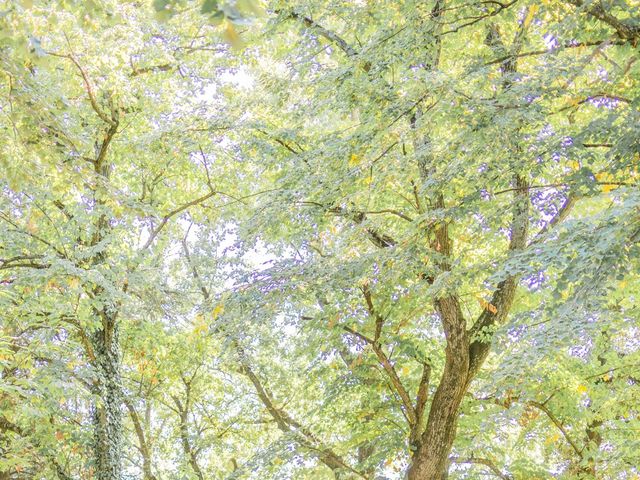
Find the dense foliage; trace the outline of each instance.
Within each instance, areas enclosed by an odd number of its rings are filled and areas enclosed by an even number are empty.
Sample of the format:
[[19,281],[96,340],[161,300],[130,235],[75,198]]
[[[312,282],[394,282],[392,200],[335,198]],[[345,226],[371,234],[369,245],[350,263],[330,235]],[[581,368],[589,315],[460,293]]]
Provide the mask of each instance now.
[[226,1],[8,0],[0,8],[0,479],[54,478],[69,479],[424,479],[497,477],[503,479],[640,479],[640,188],[640,3],[634,0],[366,0]]

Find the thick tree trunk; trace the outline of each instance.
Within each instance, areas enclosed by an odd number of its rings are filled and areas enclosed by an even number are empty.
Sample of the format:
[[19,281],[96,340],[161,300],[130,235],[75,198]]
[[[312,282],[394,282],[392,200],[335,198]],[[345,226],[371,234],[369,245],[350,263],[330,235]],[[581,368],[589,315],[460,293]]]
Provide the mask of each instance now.
[[469,383],[469,343],[466,324],[456,297],[446,297],[437,301],[437,309],[442,321],[447,341],[445,367],[438,387],[434,396],[430,410],[426,428],[415,451],[408,473],[408,480],[442,480],[446,475],[449,462],[449,454],[455,438],[459,408]]
[[96,480],[120,480],[122,475],[121,450],[123,431],[121,406],[122,401],[120,365],[120,355],[115,317],[102,312],[101,316],[103,328],[92,335],[92,345],[95,356],[93,364],[96,376],[92,393],[98,398],[93,407],[93,421],[94,427],[93,448],[95,476]]

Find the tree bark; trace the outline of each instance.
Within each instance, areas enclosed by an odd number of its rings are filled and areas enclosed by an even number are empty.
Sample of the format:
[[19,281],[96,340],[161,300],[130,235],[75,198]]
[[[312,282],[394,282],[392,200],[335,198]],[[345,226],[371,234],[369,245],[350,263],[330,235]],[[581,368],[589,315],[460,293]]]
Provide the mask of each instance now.
[[450,296],[437,301],[437,309],[442,321],[447,341],[445,367],[438,387],[434,395],[428,418],[427,425],[414,454],[408,473],[408,480],[441,480],[447,471],[449,462],[448,458],[456,433],[458,411],[468,385],[469,377],[469,343],[465,322],[457,298]]
[[186,398],[184,406],[178,397],[173,398],[179,414],[180,424],[179,422],[180,437],[184,453],[187,456],[189,464],[199,480],[205,480],[201,469],[198,463],[196,453],[191,444],[188,426],[188,422],[190,403],[190,384],[185,382],[186,390]]
[[139,449],[141,453],[143,464],[143,480],[156,480],[156,478],[152,472],[152,467],[151,450],[148,443],[142,423],[133,403],[128,399],[124,397],[124,403],[129,411],[131,419],[134,425],[135,432],[138,439]]
[[93,405],[93,422],[94,428],[93,445],[95,476],[96,480],[120,480],[122,473],[122,442],[123,434],[122,413],[121,409],[122,399],[120,365],[120,355],[118,339],[118,331],[115,316],[101,311],[103,328],[95,332],[92,336],[91,341],[95,357],[93,364],[96,377],[93,384],[92,393],[100,400]]
[[[498,285],[492,297],[491,308],[485,309],[468,332],[456,292],[435,300],[435,306],[440,318],[446,338],[445,364],[443,373],[433,398],[426,427],[417,445],[407,475],[409,480],[441,480],[447,477],[450,461],[449,457],[456,433],[459,408],[471,382],[489,353],[491,342],[490,328],[506,319],[513,303],[518,282],[518,276],[510,275]],[[528,183],[524,177],[514,174],[514,187],[513,215],[510,230],[509,252],[526,249],[529,223],[529,200]],[[441,271],[449,270],[452,247],[446,222],[442,222],[434,227],[434,238],[430,247],[444,256],[439,265]],[[504,78],[504,89],[509,89],[511,80],[510,75],[517,70],[516,60],[527,24],[523,22],[517,33],[506,60],[501,67]],[[429,176],[431,167],[424,153],[418,156],[418,169],[424,182]],[[434,52],[430,52],[432,60],[428,66],[432,69],[437,67],[440,50],[440,40],[435,30]],[[490,29],[490,46],[506,50],[497,30]],[[432,18],[437,19],[444,8],[444,0],[438,0],[432,11]],[[445,208],[444,196],[439,192],[432,201],[436,208]],[[422,139],[416,142],[416,150],[427,148],[431,140],[424,134]],[[412,127],[417,128],[418,110],[412,121]]]

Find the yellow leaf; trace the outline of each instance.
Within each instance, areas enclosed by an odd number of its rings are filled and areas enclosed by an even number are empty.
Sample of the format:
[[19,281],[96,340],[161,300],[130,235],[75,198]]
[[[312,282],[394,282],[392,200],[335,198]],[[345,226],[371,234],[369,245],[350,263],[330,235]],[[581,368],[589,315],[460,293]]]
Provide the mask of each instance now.
[[524,28],[528,27],[532,21],[539,8],[539,5],[535,4],[533,4],[529,9],[529,10],[525,19],[523,23]]
[[561,436],[557,433],[550,436],[545,440],[545,444],[548,445],[555,443],[560,437]]
[[224,304],[220,303],[215,306],[212,312],[212,316],[214,320],[218,318],[224,311]]
[[[609,173],[603,172],[601,172],[594,175],[597,181],[601,183],[612,182],[613,178]],[[615,189],[617,185],[608,184],[604,184],[606,185],[602,185],[602,190],[605,194]]]
[[495,314],[497,313],[497,307],[480,297],[477,297],[480,304],[482,308],[489,311],[490,313]]
[[226,27],[223,33],[224,39],[235,49],[240,49],[243,47],[243,43],[233,24],[229,22],[226,22]]
[[28,232],[33,234],[37,232],[38,228],[37,224],[33,218],[30,218],[27,223],[26,228],[26,229]]

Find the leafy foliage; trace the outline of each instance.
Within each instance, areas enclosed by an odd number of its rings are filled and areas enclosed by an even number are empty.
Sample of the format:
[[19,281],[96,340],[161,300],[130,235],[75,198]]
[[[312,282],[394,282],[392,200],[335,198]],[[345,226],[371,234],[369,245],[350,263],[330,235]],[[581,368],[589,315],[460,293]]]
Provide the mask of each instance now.
[[640,6],[631,1],[356,1],[63,1],[5,2],[0,9],[0,129],[0,477],[84,479],[327,478],[477,478],[486,474],[500,478],[629,479],[638,477],[639,288],[640,192],[639,70]]

